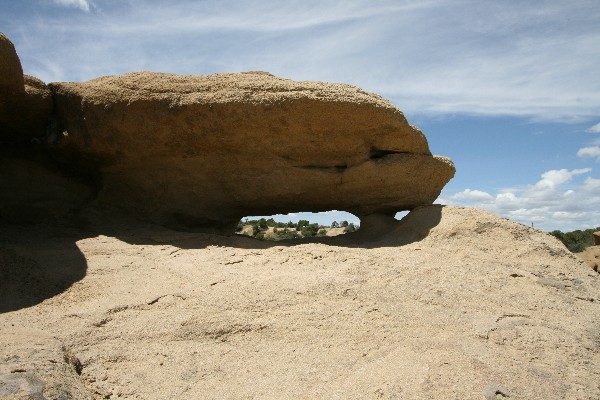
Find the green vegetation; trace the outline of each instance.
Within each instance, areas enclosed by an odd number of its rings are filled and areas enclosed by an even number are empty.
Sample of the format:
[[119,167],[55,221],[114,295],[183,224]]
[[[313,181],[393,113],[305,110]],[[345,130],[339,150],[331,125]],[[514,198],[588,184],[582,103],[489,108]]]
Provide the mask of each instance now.
[[560,240],[571,252],[576,253],[584,251],[588,247],[594,245],[593,232],[600,231],[600,227],[596,227],[595,229],[579,230],[564,233],[559,230],[552,231],[550,234],[554,236]]
[[[320,237],[327,236],[328,229],[344,227],[344,233],[348,233],[356,231],[359,228],[352,223],[343,220],[340,224],[334,220],[330,226],[326,226],[315,223],[311,223],[307,220],[301,220],[296,223],[290,221],[286,223],[281,222],[277,222],[272,218],[267,219],[262,218],[258,220],[249,220],[239,221],[236,230],[237,233],[249,235],[261,240],[268,240],[277,241],[287,239],[292,239],[306,237]],[[249,225],[252,229],[252,233],[243,229]],[[268,228],[272,228],[271,232]]]

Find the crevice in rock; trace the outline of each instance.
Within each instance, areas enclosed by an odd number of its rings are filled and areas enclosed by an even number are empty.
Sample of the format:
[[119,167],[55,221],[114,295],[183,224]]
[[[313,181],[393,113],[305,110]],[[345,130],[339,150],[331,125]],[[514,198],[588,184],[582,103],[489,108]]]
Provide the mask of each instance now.
[[409,152],[405,152],[393,150],[377,149],[379,148],[372,147],[369,154],[369,159],[372,160],[378,160],[392,154],[409,154]]
[[305,169],[310,170],[321,170],[338,172],[342,172],[348,168],[348,166],[344,164],[344,165],[325,166],[319,165],[311,165],[297,166],[297,168]]
[[63,349],[62,347],[64,361],[73,368],[77,375],[81,375],[82,374],[83,366],[80,360],[73,354],[69,348],[63,346]]

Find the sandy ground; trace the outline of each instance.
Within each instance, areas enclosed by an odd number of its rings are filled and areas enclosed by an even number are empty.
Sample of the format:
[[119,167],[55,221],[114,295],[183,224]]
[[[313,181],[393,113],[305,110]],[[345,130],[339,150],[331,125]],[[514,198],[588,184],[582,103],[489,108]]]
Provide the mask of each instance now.
[[432,206],[418,209],[392,228],[309,241],[263,242],[252,239],[177,232],[88,214],[87,219],[53,226],[3,226],[0,238],[0,398],[97,399],[480,399],[600,399],[600,277],[549,235],[475,209]]

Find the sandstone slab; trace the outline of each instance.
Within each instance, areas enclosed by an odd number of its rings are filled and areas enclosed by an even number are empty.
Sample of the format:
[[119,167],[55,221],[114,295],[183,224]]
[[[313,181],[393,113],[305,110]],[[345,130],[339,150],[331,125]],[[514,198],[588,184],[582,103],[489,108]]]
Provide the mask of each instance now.
[[454,174],[454,166],[448,158],[431,156],[424,133],[409,124],[403,114],[385,99],[350,85],[282,79],[263,72],[190,76],[144,72],[104,77],[81,83],[52,83],[58,118],[65,137],[59,145],[75,166],[81,163],[97,168],[102,179],[102,189],[99,194],[100,203],[120,208],[162,224],[186,228],[221,228],[233,233],[233,226],[244,216],[306,211],[346,210],[360,217],[372,214],[391,214],[434,202],[443,187]]

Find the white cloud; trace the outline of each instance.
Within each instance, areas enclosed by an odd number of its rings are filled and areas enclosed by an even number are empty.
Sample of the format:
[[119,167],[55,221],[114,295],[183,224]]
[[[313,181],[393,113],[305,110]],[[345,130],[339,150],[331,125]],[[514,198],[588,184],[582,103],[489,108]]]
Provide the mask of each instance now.
[[585,131],[592,133],[600,133],[600,123],[594,125]]
[[596,162],[600,162],[600,146],[593,146],[589,147],[585,147],[578,150],[577,155],[579,157],[589,157],[596,158]]
[[584,183],[583,189],[588,192],[592,192],[598,190],[600,190],[600,179],[595,179],[591,177],[587,177]]
[[585,168],[583,169],[577,169],[569,171],[568,169],[554,170],[547,171],[542,174],[542,179],[536,183],[533,187],[535,190],[546,189],[553,189],[558,186],[562,184],[570,181],[574,176],[583,174],[591,172],[591,168]]
[[94,4],[89,0],[52,0],[57,4],[63,6],[78,8],[86,12],[90,12],[91,8]]
[[464,191],[450,196],[451,199],[459,200],[476,201],[485,201],[492,200],[495,198],[486,192],[477,190],[465,189]]
[[[538,228],[549,230],[559,229],[565,231],[600,226],[600,179],[588,176],[582,181],[574,182],[576,177],[593,172],[590,168],[569,170],[565,169],[545,171],[539,181],[521,188],[515,188],[500,190],[495,196],[488,193],[469,189],[450,196],[445,196],[445,204],[461,205],[482,208],[500,215],[523,223],[528,225],[532,223]],[[471,196],[473,193],[486,193],[482,195]]]

